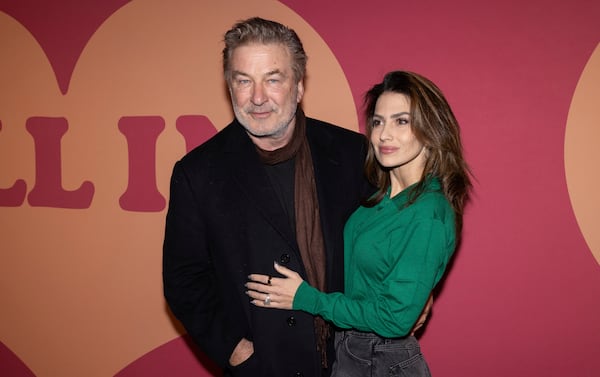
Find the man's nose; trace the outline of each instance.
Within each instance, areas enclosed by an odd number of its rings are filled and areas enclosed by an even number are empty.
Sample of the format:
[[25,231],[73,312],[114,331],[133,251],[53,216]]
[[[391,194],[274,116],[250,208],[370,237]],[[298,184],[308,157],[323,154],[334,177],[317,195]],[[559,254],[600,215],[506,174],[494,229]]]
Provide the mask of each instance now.
[[254,85],[251,100],[252,100],[253,104],[257,105],[261,105],[265,103],[267,99],[266,93],[265,90],[261,84]]

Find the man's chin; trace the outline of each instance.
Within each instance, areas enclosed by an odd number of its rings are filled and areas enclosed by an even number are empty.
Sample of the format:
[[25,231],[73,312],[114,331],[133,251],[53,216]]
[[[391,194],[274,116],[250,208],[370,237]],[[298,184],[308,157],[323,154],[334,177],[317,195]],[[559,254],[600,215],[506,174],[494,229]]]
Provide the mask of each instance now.
[[246,128],[247,132],[253,136],[258,137],[265,137],[276,136],[276,135],[284,132],[284,130],[276,124],[275,125],[272,119],[256,119],[252,118],[247,122],[241,124]]

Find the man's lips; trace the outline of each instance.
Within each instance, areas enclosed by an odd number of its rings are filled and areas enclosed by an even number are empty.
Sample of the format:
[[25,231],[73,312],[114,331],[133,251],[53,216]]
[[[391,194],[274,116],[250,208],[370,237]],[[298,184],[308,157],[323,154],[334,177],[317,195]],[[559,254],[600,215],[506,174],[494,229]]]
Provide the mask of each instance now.
[[271,113],[271,111],[250,111],[249,114],[254,118],[264,118],[268,117]]

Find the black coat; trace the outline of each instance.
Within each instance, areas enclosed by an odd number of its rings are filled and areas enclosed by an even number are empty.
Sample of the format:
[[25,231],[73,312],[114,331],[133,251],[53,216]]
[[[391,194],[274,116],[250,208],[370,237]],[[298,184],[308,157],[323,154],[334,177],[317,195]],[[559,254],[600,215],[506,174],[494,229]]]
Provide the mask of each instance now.
[[[163,253],[163,272],[165,296],[171,309],[203,352],[223,368],[226,375],[260,377],[319,376],[321,372],[319,357],[316,351],[312,316],[304,312],[257,308],[250,303],[244,285],[250,273],[274,274],[273,262],[277,261],[306,277],[293,230],[250,139],[241,125],[235,120],[207,142],[193,150],[174,166],[172,177]],[[343,227],[348,217],[357,207],[367,188],[363,172],[366,142],[363,135],[307,117],[307,135],[313,160],[327,261],[327,291],[343,291]],[[254,355],[246,362],[235,368],[228,367],[228,360],[234,348],[243,336],[254,342]]]

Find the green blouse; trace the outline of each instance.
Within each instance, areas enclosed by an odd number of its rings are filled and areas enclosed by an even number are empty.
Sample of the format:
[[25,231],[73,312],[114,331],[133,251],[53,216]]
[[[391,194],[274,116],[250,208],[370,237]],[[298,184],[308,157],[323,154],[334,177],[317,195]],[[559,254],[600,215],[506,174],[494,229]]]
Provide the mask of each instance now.
[[345,293],[323,293],[303,281],[294,298],[293,309],[302,310],[322,317],[339,327],[374,333],[387,338],[407,336],[421,312],[432,290],[442,277],[455,248],[456,235],[453,209],[441,190],[440,182],[434,177],[426,182],[426,189],[413,204],[405,207],[410,189],[406,189],[392,198],[387,194],[379,204],[371,208],[359,207],[347,221],[344,232],[345,252]]

